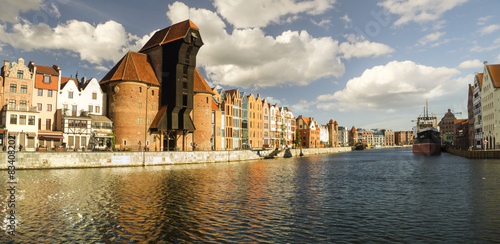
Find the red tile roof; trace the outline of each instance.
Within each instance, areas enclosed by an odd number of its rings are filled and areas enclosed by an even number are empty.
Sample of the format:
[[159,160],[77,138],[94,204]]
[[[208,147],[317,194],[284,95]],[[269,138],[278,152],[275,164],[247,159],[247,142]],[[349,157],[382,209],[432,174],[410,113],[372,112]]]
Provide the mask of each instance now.
[[165,131],[168,129],[167,124],[167,115],[168,113],[166,112],[167,108],[167,106],[162,106],[159,110],[152,122],[149,129],[152,132]]
[[50,74],[53,75],[59,75],[59,71],[56,69],[57,65],[55,65],[52,67],[38,65],[34,65],[32,66],[36,67],[36,73]]
[[68,81],[74,82],[74,83],[78,89],[78,86],[79,88],[78,83],[75,78],[61,77],[61,85],[60,89],[63,89],[64,88],[67,83],[68,85]]
[[142,52],[148,49],[168,43],[185,37],[189,30],[189,28],[193,28],[199,30],[197,26],[188,19],[182,22],[177,23],[164,29],[157,31],[149,40],[143,47],[139,52]]
[[194,74],[194,79],[193,90],[196,94],[196,92],[203,93],[208,93],[214,95],[214,94],[203,77],[201,75],[197,69],[195,67]]
[[488,68],[490,72],[491,77],[495,87],[497,88],[500,87],[500,64],[496,64],[494,65],[488,65]]
[[218,107],[216,102],[212,99],[212,110],[220,110],[219,107]]
[[127,80],[130,81],[139,81],[148,83],[153,85],[160,86],[155,74],[146,54],[134,52],[129,51],[110,71],[101,81],[100,84],[102,84],[113,81]]
[[479,83],[479,88],[482,89],[483,75],[483,73],[477,73],[477,75]]
[[43,83],[45,74],[39,74],[38,71],[35,75],[35,88],[38,89],[52,90],[57,91],[58,89],[58,76],[50,75],[50,83]]

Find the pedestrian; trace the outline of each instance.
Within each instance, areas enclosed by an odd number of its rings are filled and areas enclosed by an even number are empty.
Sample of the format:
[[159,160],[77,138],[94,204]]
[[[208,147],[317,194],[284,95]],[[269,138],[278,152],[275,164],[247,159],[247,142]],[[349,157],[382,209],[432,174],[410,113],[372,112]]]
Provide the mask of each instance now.
[[23,146],[21,145],[19,145],[19,151],[22,151]]

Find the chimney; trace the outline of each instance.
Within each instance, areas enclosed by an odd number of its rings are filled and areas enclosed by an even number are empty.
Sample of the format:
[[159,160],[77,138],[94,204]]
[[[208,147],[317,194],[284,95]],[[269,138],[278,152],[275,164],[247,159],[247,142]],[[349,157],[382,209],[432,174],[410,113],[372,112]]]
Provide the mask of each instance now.
[[4,60],[3,75],[4,76],[6,76],[9,70],[10,66],[10,62],[6,60]]

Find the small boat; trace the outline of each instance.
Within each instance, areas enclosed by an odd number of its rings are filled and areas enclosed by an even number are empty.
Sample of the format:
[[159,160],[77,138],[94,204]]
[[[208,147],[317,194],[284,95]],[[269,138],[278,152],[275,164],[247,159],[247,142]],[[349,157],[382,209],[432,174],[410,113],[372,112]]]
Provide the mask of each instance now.
[[426,101],[426,108],[424,112],[424,116],[419,116],[417,119],[416,133],[414,136],[413,148],[412,150],[414,154],[424,155],[428,156],[433,155],[439,155],[441,152],[441,142],[439,132],[437,125],[437,117],[433,116],[429,116],[428,111],[428,106]]

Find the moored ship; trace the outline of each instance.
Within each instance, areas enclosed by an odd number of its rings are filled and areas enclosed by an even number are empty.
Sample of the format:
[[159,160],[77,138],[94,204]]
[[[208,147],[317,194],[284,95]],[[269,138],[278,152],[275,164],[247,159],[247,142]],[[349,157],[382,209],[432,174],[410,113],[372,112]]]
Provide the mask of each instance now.
[[433,116],[434,115],[429,116],[427,102],[426,103],[426,108],[424,112],[424,116],[419,116],[417,119],[417,124],[415,133],[414,138],[413,149],[413,153],[423,155],[439,155],[441,152],[441,142],[437,125],[437,117]]

